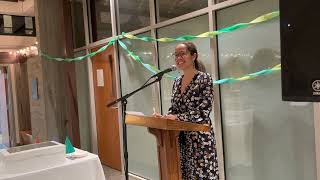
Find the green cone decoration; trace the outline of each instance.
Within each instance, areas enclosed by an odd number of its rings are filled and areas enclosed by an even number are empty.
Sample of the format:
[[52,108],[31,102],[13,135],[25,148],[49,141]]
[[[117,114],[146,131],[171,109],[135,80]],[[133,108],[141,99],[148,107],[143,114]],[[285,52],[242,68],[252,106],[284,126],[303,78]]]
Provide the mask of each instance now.
[[67,154],[69,154],[75,152],[75,150],[71,142],[70,141],[69,137],[67,136],[65,141],[66,153]]

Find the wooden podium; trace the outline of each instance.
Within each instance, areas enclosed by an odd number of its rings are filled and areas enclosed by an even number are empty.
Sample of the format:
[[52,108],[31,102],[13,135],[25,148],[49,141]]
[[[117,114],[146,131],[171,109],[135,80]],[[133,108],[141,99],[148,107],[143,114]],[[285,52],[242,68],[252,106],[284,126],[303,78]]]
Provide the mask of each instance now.
[[181,180],[180,163],[179,151],[178,146],[177,137],[180,131],[209,131],[210,127],[207,125],[200,124],[167,119],[155,117],[126,114],[126,124],[131,125],[142,126],[147,127],[150,133],[156,136],[158,153],[158,157],[160,172],[161,180]]

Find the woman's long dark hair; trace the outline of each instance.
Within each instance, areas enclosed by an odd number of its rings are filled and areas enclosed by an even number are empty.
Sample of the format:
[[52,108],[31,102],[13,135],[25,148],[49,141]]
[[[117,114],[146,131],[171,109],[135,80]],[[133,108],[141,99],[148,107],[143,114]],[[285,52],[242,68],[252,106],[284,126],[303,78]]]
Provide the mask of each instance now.
[[198,54],[197,49],[194,43],[190,42],[184,42],[180,44],[184,44],[187,48],[191,55],[194,55],[196,52],[196,57],[194,61],[195,68],[199,71],[203,72],[207,72],[206,71],[204,64],[199,60],[198,59]]

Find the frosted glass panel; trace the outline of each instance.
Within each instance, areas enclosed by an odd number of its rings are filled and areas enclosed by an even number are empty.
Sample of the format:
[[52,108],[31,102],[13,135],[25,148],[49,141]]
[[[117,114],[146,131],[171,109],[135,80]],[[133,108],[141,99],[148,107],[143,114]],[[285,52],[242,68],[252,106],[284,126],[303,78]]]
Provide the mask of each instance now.
[[[129,172],[150,179],[159,179],[158,166],[157,146],[155,137],[148,132],[147,128],[134,126],[127,126],[128,142],[129,166]],[[120,47],[120,61],[121,83],[122,93],[123,95],[131,92],[140,87],[151,75],[141,64],[135,61]],[[154,84],[132,96],[128,99],[127,110],[130,111],[138,111],[148,115],[152,114],[153,110],[152,108],[157,106],[157,97]],[[152,43],[133,40],[123,40],[130,50],[140,57],[143,62],[155,65],[152,61],[154,52],[154,47]],[[150,32],[142,35],[150,36]]]
[[[91,117],[90,106],[90,98],[88,72],[88,59],[85,60],[76,62],[75,63],[76,79],[77,101],[78,109],[79,123],[80,137],[80,141],[81,149],[88,151],[91,151],[91,140],[90,127],[91,129],[90,121]],[[75,52],[75,57],[77,57],[82,56],[86,54],[86,51]]]
[[[281,82],[280,71],[273,74],[257,78],[253,80],[221,86],[221,97],[222,109],[225,167],[226,179],[231,180],[299,180],[303,179],[316,180],[315,163],[314,126],[313,107],[313,103],[303,103],[285,102],[281,100]],[[233,77],[237,77],[268,68],[280,63],[280,46],[279,17],[268,22],[218,36],[219,62],[220,78]],[[247,22],[263,14],[271,12],[278,9],[278,0],[272,0],[268,1],[262,0],[251,1],[240,5],[221,10],[217,12],[217,22],[218,28],[226,27],[238,22]]]
[[128,32],[142,28],[150,25],[150,19],[149,4],[149,0],[118,0],[119,6],[119,11],[120,31],[123,32]]
[[[167,37],[177,37],[189,34],[190,35],[196,35],[200,34],[209,30],[208,19],[208,15],[197,17],[186,21],[169,26],[162,28],[158,30],[158,38]],[[171,54],[175,51],[175,46],[182,42],[173,42],[171,43],[159,43],[159,53],[160,69],[164,69],[171,66],[171,65],[175,64],[175,60]],[[206,38],[199,38],[191,41],[197,46],[199,57],[197,58],[203,62],[206,68],[208,73],[211,73],[211,68],[210,47],[210,39]],[[173,80],[163,78],[161,82],[162,88],[162,93],[161,91],[162,98],[162,102],[163,112],[166,114],[170,105],[172,86]],[[176,75],[180,75],[178,72]]]
[[157,18],[158,22],[168,20],[185,14],[193,12],[206,7],[208,6],[208,1],[206,0],[202,0],[198,1],[190,0],[177,1],[167,0],[158,0],[156,1],[157,13]]
[[72,12],[72,16],[73,34],[74,48],[78,48],[84,46],[85,46],[85,31],[83,11],[83,4],[82,0],[75,0],[71,1],[72,5],[71,4]]
[[91,22],[92,34],[93,42],[112,36],[111,14],[110,7],[110,1],[108,0],[90,0],[90,4]]

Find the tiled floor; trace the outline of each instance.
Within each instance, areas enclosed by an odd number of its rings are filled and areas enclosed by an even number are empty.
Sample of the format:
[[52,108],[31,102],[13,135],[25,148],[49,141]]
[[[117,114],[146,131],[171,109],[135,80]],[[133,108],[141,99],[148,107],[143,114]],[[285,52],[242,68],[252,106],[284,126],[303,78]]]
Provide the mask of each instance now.
[[108,167],[103,165],[103,168],[106,180],[123,180],[124,178],[124,177],[121,172]]
[[[103,168],[105,175],[106,180],[125,180],[124,174],[123,176],[121,172],[108,167],[108,166],[101,165],[103,166]],[[131,177],[128,178],[131,180],[139,180],[139,179]]]

